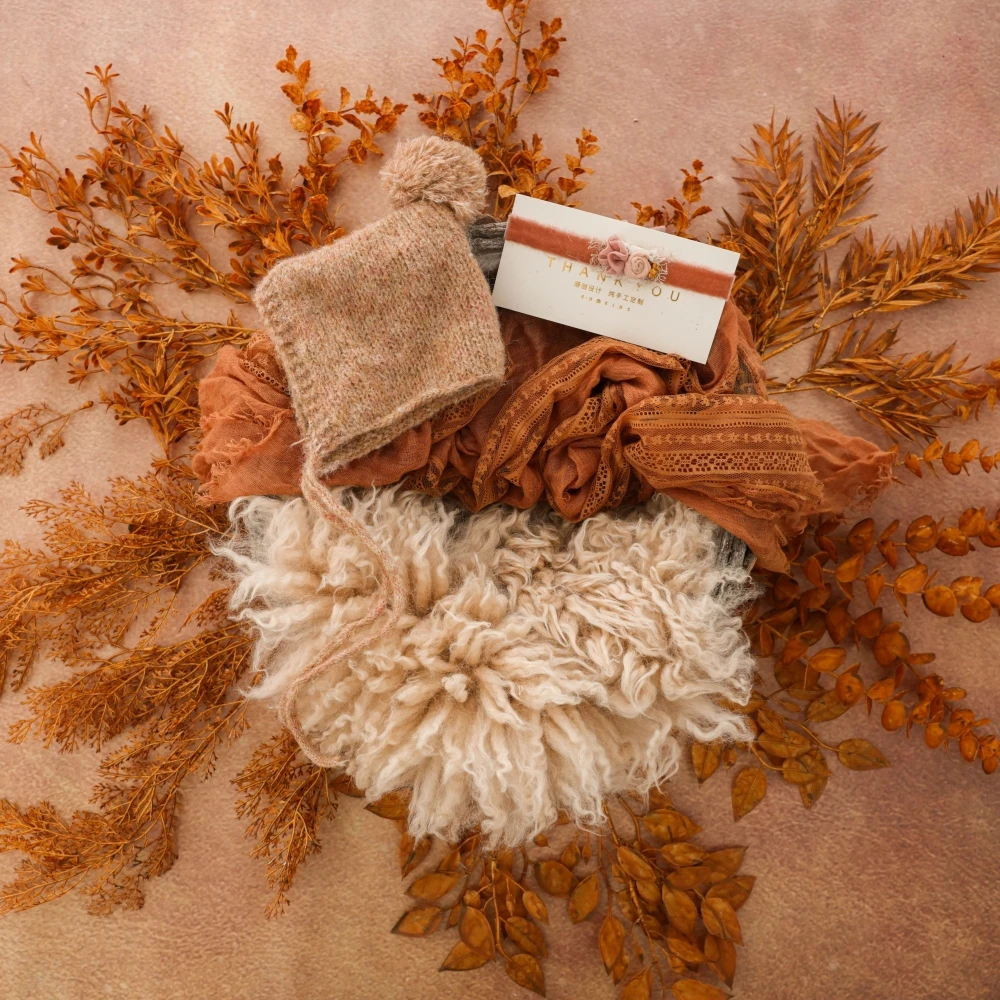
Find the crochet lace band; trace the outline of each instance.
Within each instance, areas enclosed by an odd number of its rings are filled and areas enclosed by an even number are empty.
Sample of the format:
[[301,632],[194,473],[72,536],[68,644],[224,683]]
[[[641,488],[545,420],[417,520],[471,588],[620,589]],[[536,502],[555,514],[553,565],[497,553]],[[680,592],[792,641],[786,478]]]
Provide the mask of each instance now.
[[615,236],[602,243],[593,241],[587,237],[522,218],[513,217],[508,220],[505,240],[590,266],[595,266],[609,273],[636,280],[648,280],[722,299],[728,298],[734,275],[678,261],[669,260],[659,251],[635,247]]

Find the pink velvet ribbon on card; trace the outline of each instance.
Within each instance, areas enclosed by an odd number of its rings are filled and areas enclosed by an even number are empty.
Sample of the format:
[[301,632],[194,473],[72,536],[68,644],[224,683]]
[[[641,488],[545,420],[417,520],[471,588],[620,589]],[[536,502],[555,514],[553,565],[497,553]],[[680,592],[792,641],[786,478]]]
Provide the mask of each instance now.
[[[572,233],[520,217],[513,216],[508,220],[505,241],[512,242],[589,266],[594,264],[595,256],[592,240],[588,237]],[[671,287],[686,290],[722,299],[728,298],[734,275],[678,261],[670,261],[668,267],[661,271],[656,280]]]

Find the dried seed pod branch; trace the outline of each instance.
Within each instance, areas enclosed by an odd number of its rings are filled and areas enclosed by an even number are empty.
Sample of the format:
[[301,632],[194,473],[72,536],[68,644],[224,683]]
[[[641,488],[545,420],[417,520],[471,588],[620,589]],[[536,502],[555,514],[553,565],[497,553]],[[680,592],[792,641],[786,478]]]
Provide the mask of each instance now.
[[[743,942],[737,911],[751,894],[755,878],[739,874],[745,848],[705,849],[689,841],[701,829],[673,805],[667,793],[655,791],[647,804],[623,797],[606,806],[606,825],[595,831],[579,831],[564,821],[518,850],[483,853],[479,836],[473,832],[459,844],[445,845],[433,853],[441,859],[411,882],[406,892],[417,902],[398,920],[393,933],[424,938],[445,927],[457,929],[458,937],[441,966],[442,971],[469,971],[501,959],[511,980],[534,993],[546,995],[542,961],[548,952],[543,926],[549,923],[549,906],[542,897],[565,900],[571,922],[589,925],[605,969],[615,985],[622,984],[622,1000],[654,996],[721,1000],[729,994],[701,978],[707,971],[731,987],[736,969],[735,945]],[[414,869],[414,844],[405,832],[406,795],[393,793],[367,808],[396,823],[401,831],[401,861],[405,875]],[[422,858],[433,849],[424,844]]]
[[[780,771],[784,780],[798,787],[804,806],[811,807],[822,793],[831,774],[825,750],[851,770],[868,770],[889,764],[879,749],[860,736],[829,745],[817,735],[816,726],[840,717],[858,704],[883,704],[881,726],[888,731],[924,726],[926,746],[936,749],[956,740],[962,760],[980,762],[986,774],[995,772],[1000,742],[987,727],[990,721],[954,704],[967,695],[935,673],[924,675],[920,669],[935,660],[934,654],[913,652],[899,621],[887,621],[886,609],[878,603],[888,587],[905,612],[909,595],[920,594],[929,609],[948,616],[961,606],[964,617],[973,622],[985,621],[1000,604],[1000,585],[981,595],[982,578],[958,577],[948,588],[938,584],[919,556],[936,549],[947,555],[961,556],[970,550],[969,538],[993,537],[983,509],[969,508],[952,529],[927,516],[914,520],[897,543],[898,520],[878,533],[872,518],[861,520],[841,536],[836,521],[818,522],[792,546],[792,574],[759,574],[766,594],[750,612],[749,633],[759,656],[773,661],[772,672],[762,667],[752,699],[739,709],[747,714],[755,738],[745,747],[692,746],[692,760],[699,780],[708,780],[723,761],[730,767],[746,754],[751,764],[735,773],[731,790],[736,819],[758,806],[767,791],[769,774]],[[856,610],[856,584],[863,584],[869,610]],[[864,680],[861,666],[867,659],[879,672],[876,680]],[[910,553],[915,565],[899,571],[900,549]]]

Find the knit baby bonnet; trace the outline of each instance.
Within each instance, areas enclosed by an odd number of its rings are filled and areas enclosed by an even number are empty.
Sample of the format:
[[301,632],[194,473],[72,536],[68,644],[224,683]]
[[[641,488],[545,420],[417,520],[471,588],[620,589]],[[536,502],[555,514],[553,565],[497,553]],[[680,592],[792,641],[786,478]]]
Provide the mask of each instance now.
[[401,144],[380,174],[394,212],[335,243],[279,263],[259,284],[254,299],[267,324],[288,381],[289,393],[304,440],[306,464],[319,477],[384,445],[449,405],[500,384],[505,374],[505,353],[489,288],[471,252],[464,230],[486,199],[486,174],[479,156],[465,145],[431,136]]

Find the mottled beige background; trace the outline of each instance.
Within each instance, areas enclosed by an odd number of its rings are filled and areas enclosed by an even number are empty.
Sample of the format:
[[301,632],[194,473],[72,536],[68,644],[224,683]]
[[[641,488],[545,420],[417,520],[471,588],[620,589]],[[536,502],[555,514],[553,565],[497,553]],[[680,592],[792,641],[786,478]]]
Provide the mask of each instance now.
[[[558,155],[584,124],[596,131],[603,149],[584,206],[601,213],[626,215],[631,199],[658,199],[675,188],[680,167],[700,156],[717,178],[709,188],[710,204],[734,206],[730,159],[756,119],[787,115],[804,128],[834,94],[883,120],[878,184],[871,200],[880,236],[944,217],[969,194],[1000,181],[996,94],[1000,9],[991,1],[911,0],[906,3],[682,0],[669,4],[538,0],[537,16],[563,15],[568,42],[559,62],[562,76],[523,119]],[[875,774],[836,774],[820,804],[807,814],[790,787],[774,787],[761,807],[734,829],[723,776],[699,790],[687,773],[671,789],[716,844],[745,843],[758,888],[741,914],[746,932],[735,993],[746,1000],[995,1000],[1000,994],[996,936],[1000,898],[997,779],[858,720],[841,728],[872,737],[892,756],[893,768]],[[255,732],[221,758],[216,778],[189,790],[180,829],[181,856],[171,874],[149,886],[144,911],[91,919],[78,896],[0,920],[0,994],[9,1000],[179,1000],[185,998],[293,1000],[478,1000],[516,995],[499,967],[460,977],[436,973],[447,943],[404,941],[387,933],[405,904],[396,875],[393,829],[349,801],[325,836],[325,850],[301,872],[288,917],[267,924],[262,866],[248,859],[228,782],[269,724],[263,714]],[[474,0],[358,3],[295,0],[279,3],[11,0],[4,7],[0,141],[15,145],[36,129],[56,156],[67,159],[90,140],[76,93],[92,63],[112,61],[121,74],[118,93],[134,106],[148,102],[200,157],[222,149],[214,111],[226,101],[262,124],[266,144],[293,162],[297,144],[273,64],[290,42],[312,60],[317,82],[359,91],[368,83],[399,100],[436,85],[431,57],[491,18]],[[48,497],[71,476],[100,491],[109,474],[139,472],[151,445],[140,426],[118,429],[96,408],[72,424],[70,447],[43,465],[33,458],[21,479],[0,483],[3,532],[33,541],[38,531],[17,508],[30,497]],[[969,689],[980,712],[1000,716],[999,623],[932,622],[919,608],[907,628],[917,648],[937,650],[942,674]],[[67,811],[85,804],[95,757],[0,746],[0,793],[24,805],[45,796]],[[1000,279],[963,302],[936,306],[905,318],[907,345],[916,349],[957,340],[976,362],[1000,356]],[[548,993],[555,1000],[595,1000],[612,996],[594,949],[595,925],[570,930],[558,915],[549,934]],[[997,507],[999,478],[964,479],[897,486],[878,510],[882,520],[932,511],[954,518],[971,503]],[[82,397],[53,366],[24,374],[0,370],[0,410],[41,398],[60,405]],[[0,194],[0,257],[40,251],[49,225],[18,198]],[[371,170],[343,184],[344,219],[359,223],[384,209]],[[852,415],[799,395],[793,405],[855,427]],[[0,702],[0,727],[19,716],[16,697]],[[998,445],[998,421],[990,420],[974,432]],[[983,553],[978,570],[995,581],[998,566]],[[417,133],[415,113],[406,114],[400,135]],[[50,664],[38,677],[58,678],[61,668]]]

